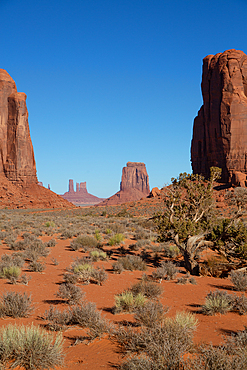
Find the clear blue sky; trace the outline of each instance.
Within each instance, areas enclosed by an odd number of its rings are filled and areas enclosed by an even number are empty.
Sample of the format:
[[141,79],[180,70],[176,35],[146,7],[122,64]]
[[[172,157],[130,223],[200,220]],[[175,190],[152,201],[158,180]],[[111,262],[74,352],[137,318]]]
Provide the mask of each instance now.
[[201,80],[202,59],[209,54],[215,54],[232,48],[247,51],[247,0],[73,0],[0,0],[0,68],[6,69],[16,83],[18,91],[26,93],[32,142],[34,147],[38,178],[46,187],[49,182],[52,190],[60,194],[67,191],[69,178],[79,182],[86,181],[89,192],[100,197],[108,197],[118,191],[122,168],[129,161],[145,162],[150,179],[150,187],[161,187],[182,172],[191,172],[190,153],[193,120],[202,103],[200,86]]

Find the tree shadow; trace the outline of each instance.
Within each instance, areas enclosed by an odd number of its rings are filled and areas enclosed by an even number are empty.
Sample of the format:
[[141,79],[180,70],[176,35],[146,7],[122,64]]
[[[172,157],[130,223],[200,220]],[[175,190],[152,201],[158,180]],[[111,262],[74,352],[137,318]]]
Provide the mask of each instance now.
[[209,286],[219,289],[222,289],[230,291],[235,291],[234,287],[232,286],[225,285],[209,284]]

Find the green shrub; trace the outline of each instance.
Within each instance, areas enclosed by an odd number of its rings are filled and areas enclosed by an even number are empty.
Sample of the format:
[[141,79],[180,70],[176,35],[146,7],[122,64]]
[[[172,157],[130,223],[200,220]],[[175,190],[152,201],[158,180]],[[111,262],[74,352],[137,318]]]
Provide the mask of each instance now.
[[126,291],[116,296],[115,297],[115,306],[114,311],[115,313],[126,312],[134,312],[134,311],[137,307],[142,306],[145,304],[146,300],[145,296],[141,293],[139,293],[135,295],[130,291]]
[[55,368],[55,366],[59,366],[63,365],[63,360],[64,356],[62,347],[63,343],[62,335],[58,335],[55,337],[41,328],[33,326],[17,326],[9,325],[0,329],[0,364],[5,368],[14,368],[18,367],[30,370],[39,370]]
[[224,314],[231,310],[233,307],[233,297],[225,292],[217,290],[209,293],[206,297],[204,305],[202,306],[202,310],[203,314],[209,315],[213,315],[217,313]]
[[102,260],[106,260],[107,258],[107,253],[103,251],[97,249],[95,250],[90,251],[90,257],[91,257],[93,261],[98,261],[99,259]]
[[119,233],[117,233],[111,237],[108,242],[109,245],[112,246],[119,245],[124,239],[124,238],[123,234]]
[[21,273],[21,269],[17,266],[11,266],[7,267],[4,267],[2,273],[1,272],[1,277],[11,280],[9,281],[14,284],[18,281],[17,280]]

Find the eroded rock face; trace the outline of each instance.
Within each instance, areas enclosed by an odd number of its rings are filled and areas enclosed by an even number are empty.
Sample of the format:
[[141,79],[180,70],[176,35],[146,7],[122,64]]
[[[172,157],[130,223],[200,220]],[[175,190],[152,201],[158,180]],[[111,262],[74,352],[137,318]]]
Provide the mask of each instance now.
[[232,49],[215,55],[209,55],[203,59],[203,71],[201,89],[202,87],[203,104],[194,121],[191,154],[192,168],[194,173],[202,174],[207,178],[210,174],[210,166],[216,166],[222,168],[222,182],[238,182],[243,186],[246,178],[240,174],[247,174],[247,55],[243,52]]
[[120,191],[104,201],[99,205],[111,205],[120,204],[132,201],[136,201],[148,196],[150,192],[149,185],[149,177],[147,173],[145,164],[140,162],[128,162],[126,167],[123,167],[122,173],[122,177],[120,185]]
[[3,173],[7,178],[9,180],[18,184],[24,185],[37,184],[36,167],[32,143],[31,141],[28,120],[28,113],[26,105],[26,95],[23,93],[18,93],[16,87],[15,82],[5,70],[0,69],[0,173]]
[[146,169],[145,164],[140,162],[128,162],[126,167],[123,167],[122,173],[122,177],[120,185],[120,191],[126,191],[136,189],[143,193],[143,196],[147,196],[150,192],[149,185],[149,178]]

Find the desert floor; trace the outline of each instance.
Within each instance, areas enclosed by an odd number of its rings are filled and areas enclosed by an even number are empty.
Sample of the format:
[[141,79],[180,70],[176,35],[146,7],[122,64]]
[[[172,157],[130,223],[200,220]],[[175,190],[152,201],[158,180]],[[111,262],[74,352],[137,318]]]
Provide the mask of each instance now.
[[[85,215],[73,210],[69,217],[64,210],[61,214],[57,212],[0,211],[0,222],[4,238],[0,247],[0,255],[16,253],[11,248],[14,239],[22,241],[24,232],[33,234],[38,229],[37,237],[44,242],[55,239],[57,244],[49,249],[49,255],[45,258],[41,258],[46,268],[41,272],[31,272],[26,261],[21,273],[31,277],[28,285],[12,284],[6,279],[0,279],[0,285],[1,293],[9,291],[31,294],[35,309],[28,318],[0,318],[0,325],[4,326],[10,323],[44,325],[44,321],[41,318],[45,311],[52,305],[61,310],[66,309],[68,306],[63,300],[56,296],[59,286],[63,281],[63,275],[72,262],[77,258],[88,255],[88,251],[77,250],[75,251],[70,248],[71,241],[75,239],[76,235],[85,233],[84,224],[90,225],[87,233],[92,234],[95,229],[99,230],[101,237],[101,249],[112,253],[106,261],[93,262],[94,266],[104,267],[108,277],[102,286],[93,283],[87,284],[77,283],[85,293],[87,301],[94,302],[105,317],[115,324],[119,322],[134,322],[133,314],[113,314],[114,296],[122,292],[141,279],[144,271],[124,271],[120,274],[113,273],[112,264],[118,257],[127,254],[140,254],[140,250],[133,250],[133,246],[137,241],[137,230],[142,232],[145,241],[149,232],[154,238],[148,242],[151,257],[155,255],[155,232],[151,231],[137,223],[138,218],[132,219]],[[173,317],[177,311],[185,311],[195,313],[199,323],[194,339],[195,343],[204,342],[211,342],[215,345],[222,343],[224,339],[223,337],[244,329],[247,324],[247,317],[231,312],[224,315],[207,316],[199,312],[208,292],[218,289],[233,294],[241,294],[238,292],[234,292],[232,283],[229,278],[218,278],[207,276],[195,277],[197,285],[188,284],[184,285],[177,284],[177,279],[185,275],[184,267],[178,267],[179,272],[175,279],[170,281],[163,280],[160,284],[164,290],[159,300],[162,304],[169,307],[168,317]],[[84,369],[92,370],[116,368],[123,360],[124,356],[117,344],[109,339],[107,333],[91,342],[86,339],[81,341],[77,339],[82,337],[86,338],[86,330],[79,327],[71,327],[63,331],[64,342],[65,362],[64,368],[69,370]],[[109,235],[104,234],[105,227],[115,225],[115,230],[118,223],[124,228],[125,241],[119,245],[108,246]],[[145,272],[149,277],[157,266],[159,261],[168,259],[160,252],[157,258],[147,262],[148,268]],[[66,223],[72,233],[67,238],[64,232]],[[178,255],[174,260],[178,266],[181,259]],[[7,237],[11,238],[13,232],[12,243]],[[205,254],[204,258],[211,258]],[[64,234],[62,240],[60,234]],[[131,223],[135,222],[136,227]]]

